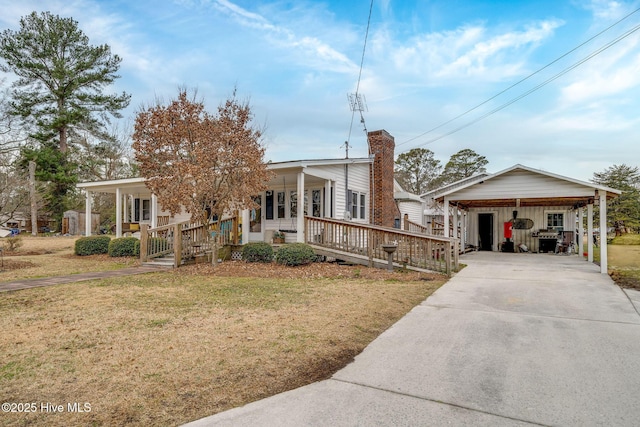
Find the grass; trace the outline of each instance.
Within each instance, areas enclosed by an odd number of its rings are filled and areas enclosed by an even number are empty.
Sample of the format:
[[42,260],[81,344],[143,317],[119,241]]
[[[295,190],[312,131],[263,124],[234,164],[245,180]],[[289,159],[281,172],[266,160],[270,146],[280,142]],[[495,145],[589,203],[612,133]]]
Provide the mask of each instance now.
[[[640,234],[624,234],[613,239],[612,243],[607,245],[608,263],[608,270],[609,274],[616,283],[622,287],[627,288],[631,288],[640,290]],[[600,262],[600,248],[594,248],[594,261]]]
[[1,414],[0,424],[5,426],[40,425],[56,426],[77,425],[125,425],[154,426],[177,425],[325,378],[347,363],[378,335],[428,296],[446,280],[441,275],[419,280],[406,273],[387,273],[386,277],[373,278],[366,267],[345,268],[335,277],[313,275],[306,270],[282,267],[282,271],[307,273],[282,274],[278,277],[222,277],[209,274],[198,265],[174,271],[116,278],[3,293],[0,299],[0,398],[3,402],[45,402],[60,405],[77,402],[90,404],[91,411],[86,413],[59,413]]
[[139,260],[132,258],[112,258],[107,255],[99,255],[80,257],[74,255],[74,248],[76,237],[71,236],[49,237],[35,237],[28,235],[21,235],[23,245],[14,253],[4,252],[2,262],[4,268],[0,267],[0,282],[4,282],[32,278],[58,276],[85,272],[113,270],[136,265]]
[[640,290],[640,235],[630,235],[628,234],[614,239],[613,244],[608,245],[609,273],[616,283],[623,287],[636,289]]

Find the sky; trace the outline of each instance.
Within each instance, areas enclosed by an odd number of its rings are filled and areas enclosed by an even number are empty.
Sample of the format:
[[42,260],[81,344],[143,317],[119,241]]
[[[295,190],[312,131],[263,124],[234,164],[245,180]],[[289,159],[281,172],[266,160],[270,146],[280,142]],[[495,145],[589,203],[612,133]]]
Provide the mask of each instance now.
[[[106,92],[128,92],[133,97],[121,123],[130,127],[138,110],[160,99],[166,102],[176,97],[180,87],[196,90],[211,112],[237,89],[238,97],[252,105],[256,125],[265,128],[266,161],[339,158],[345,157],[345,141],[349,141],[349,157],[367,157],[366,131],[384,129],[396,138],[396,155],[418,147],[432,150],[443,165],[459,150],[469,148],[488,159],[487,171],[496,173],[517,163],[585,181],[614,165],[640,166],[640,119],[640,30],[640,1],[585,0],[567,1],[477,0],[348,0],[313,1],[299,0],[0,0],[0,30],[19,28],[19,18],[37,10],[74,18],[93,45],[106,43],[122,60],[119,79]],[[353,113],[349,99],[358,92],[366,109]]]

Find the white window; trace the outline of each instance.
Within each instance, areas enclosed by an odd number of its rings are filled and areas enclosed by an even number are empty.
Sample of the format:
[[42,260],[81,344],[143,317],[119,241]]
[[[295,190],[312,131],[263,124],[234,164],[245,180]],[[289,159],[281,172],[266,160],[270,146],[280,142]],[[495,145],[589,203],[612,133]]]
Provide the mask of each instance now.
[[564,229],[564,212],[547,212],[547,229],[551,229],[561,231]]
[[321,190],[312,190],[312,216],[315,217],[321,217]]
[[365,210],[366,197],[365,193],[362,193],[349,190],[348,193],[348,209],[352,219],[366,219],[366,208]]
[[151,216],[151,206],[150,199],[142,199],[136,198],[134,201],[134,222],[149,221]]
[[277,218],[285,218],[285,192],[278,192],[277,195]]

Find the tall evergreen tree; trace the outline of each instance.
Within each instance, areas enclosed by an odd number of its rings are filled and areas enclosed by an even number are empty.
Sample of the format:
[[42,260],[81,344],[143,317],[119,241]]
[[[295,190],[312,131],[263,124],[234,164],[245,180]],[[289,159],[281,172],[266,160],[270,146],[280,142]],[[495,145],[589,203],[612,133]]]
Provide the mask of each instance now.
[[486,165],[488,164],[488,160],[471,149],[464,149],[452,155],[449,161],[445,166],[441,179],[441,184],[448,184],[479,173],[486,172]]
[[434,154],[431,150],[422,148],[415,148],[399,155],[395,162],[395,168],[396,178],[401,186],[406,190],[415,194],[422,194],[432,189],[442,169],[440,161],[434,158]]
[[[109,45],[91,46],[88,38],[78,27],[78,23],[71,18],[63,18],[48,12],[38,13],[34,12],[20,20],[20,30],[4,30],[0,35],[0,67],[2,71],[14,73],[18,78],[12,85],[11,99],[9,113],[22,119],[23,126],[27,128],[34,142],[24,157],[34,158],[41,168],[46,165],[50,168],[40,173],[41,180],[46,176],[51,178],[47,200],[56,201],[56,206],[48,206],[56,218],[61,217],[66,196],[75,181],[75,166],[67,154],[69,145],[74,143],[79,131],[88,132],[99,139],[108,140],[109,136],[105,129],[110,117],[120,118],[120,111],[129,104],[130,97],[127,93],[109,95],[104,93],[106,87],[116,81],[121,58],[112,54]],[[61,176],[70,174],[72,179]]]
[[640,227],[640,171],[638,167],[634,167],[624,164],[620,165],[614,165],[601,172],[595,172],[592,182],[622,191],[620,197],[615,198],[608,203],[608,222],[611,226],[617,221],[622,221],[626,227],[636,228]]

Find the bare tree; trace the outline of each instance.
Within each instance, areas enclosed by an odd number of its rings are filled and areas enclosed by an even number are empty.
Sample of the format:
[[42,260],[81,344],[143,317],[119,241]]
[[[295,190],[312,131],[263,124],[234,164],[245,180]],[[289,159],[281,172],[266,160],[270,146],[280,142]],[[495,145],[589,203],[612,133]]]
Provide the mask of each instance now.
[[135,124],[133,147],[141,176],[146,178],[147,186],[157,197],[162,207],[176,215],[183,208],[191,214],[192,220],[207,223],[228,212],[253,206],[252,197],[265,189],[272,175],[263,160],[265,151],[262,141],[262,131],[252,124],[253,116],[248,102],[237,101],[235,89],[232,96],[219,106],[215,115],[207,112],[202,101],[196,101],[195,94],[190,99],[185,89],[181,89],[177,98],[165,106],[159,103],[138,113]]

